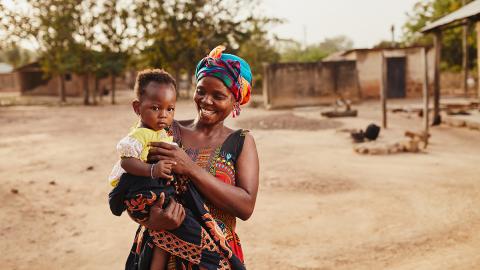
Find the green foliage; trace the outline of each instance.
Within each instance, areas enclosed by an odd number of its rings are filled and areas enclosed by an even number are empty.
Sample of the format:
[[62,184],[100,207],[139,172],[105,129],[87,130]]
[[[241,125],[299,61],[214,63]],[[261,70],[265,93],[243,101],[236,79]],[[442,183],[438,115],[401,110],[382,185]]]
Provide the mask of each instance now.
[[314,45],[310,45],[303,49],[299,42],[294,42],[285,49],[281,56],[281,62],[311,62],[320,61],[327,56],[335,52],[352,49],[353,47],[353,41],[345,36],[339,36],[331,38],[327,38],[323,41],[319,43]]
[[[0,31],[6,33],[10,42],[30,41],[38,46],[38,55],[44,71],[50,75],[62,75],[68,73],[75,73],[88,78],[92,73],[96,78],[108,76],[119,76],[129,68],[143,68],[150,67],[165,68],[179,78],[181,73],[193,74],[196,62],[206,55],[213,48],[218,45],[225,45],[230,53],[239,53],[251,63],[258,81],[262,72],[261,62],[277,61],[279,56],[270,44],[265,27],[276,20],[253,15],[257,2],[253,0],[132,0],[126,1],[106,0],[100,1],[88,0],[13,0],[14,8],[6,8],[0,3]],[[112,94],[115,87],[112,79]]]
[[7,44],[9,45],[4,45],[2,49],[0,51],[0,62],[4,62],[9,64],[13,66],[15,68],[22,66],[29,63],[34,60],[37,56],[36,55],[33,51],[23,48],[15,44]]
[[[404,36],[403,45],[433,45],[433,40],[431,35],[424,35],[419,32],[421,28],[438,19],[458,9],[462,6],[462,0],[431,0],[427,1],[420,1],[415,4],[411,13],[408,13],[408,19],[404,26]],[[457,28],[447,29],[442,32],[442,59],[441,68],[456,71],[461,70],[462,52],[462,26]],[[476,49],[475,35],[470,26],[470,30],[467,37],[467,41],[469,49],[469,62],[471,67],[476,65],[476,59],[475,55]],[[466,3],[472,2],[467,0]]]
[[226,45],[229,52],[233,52],[250,37],[250,23],[255,20],[250,17],[243,17],[238,15],[237,10],[246,9],[251,5],[250,1],[234,0],[225,1],[217,0],[195,0],[165,1],[137,0],[135,10],[139,31],[144,34],[144,39],[139,43],[140,55],[136,62],[143,67],[160,67],[177,72],[192,72],[197,61],[203,57],[214,47],[221,44]]
[[263,63],[272,63],[280,61],[280,54],[276,50],[268,39],[267,34],[265,29],[267,24],[274,23],[278,21],[265,18],[262,20],[258,20],[252,23],[252,28],[249,39],[242,43],[238,52],[238,55],[244,58],[250,65],[253,72],[254,70],[253,77],[254,88],[258,88],[262,86],[263,70]]

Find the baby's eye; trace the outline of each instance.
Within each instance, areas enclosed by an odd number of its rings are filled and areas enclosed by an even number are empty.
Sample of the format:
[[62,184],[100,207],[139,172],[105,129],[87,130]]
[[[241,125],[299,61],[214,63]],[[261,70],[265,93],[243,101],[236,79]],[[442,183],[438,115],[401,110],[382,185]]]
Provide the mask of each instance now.
[[169,113],[170,112],[172,112],[176,109],[174,108],[168,108]]
[[152,109],[154,111],[158,111],[159,109],[159,107],[157,106],[152,106],[151,110]]

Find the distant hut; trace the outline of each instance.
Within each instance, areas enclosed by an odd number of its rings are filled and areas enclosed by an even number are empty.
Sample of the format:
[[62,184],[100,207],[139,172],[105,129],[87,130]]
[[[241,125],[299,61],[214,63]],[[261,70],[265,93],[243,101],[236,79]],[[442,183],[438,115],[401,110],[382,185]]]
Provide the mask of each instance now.
[[[59,95],[59,89],[60,82],[58,76],[50,76],[42,71],[39,61],[16,68],[14,72],[16,78],[17,88],[22,95],[37,95],[54,96]],[[68,73],[64,75],[66,94],[68,96],[82,96],[83,86],[83,78],[76,74]],[[107,93],[111,82],[110,77],[100,79],[99,84],[99,91]],[[116,83],[119,89],[125,89],[129,87],[124,83],[124,79],[120,77]],[[95,81],[92,79],[89,83],[89,87],[90,91],[93,91]]]
[[[338,52],[331,55],[324,59],[323,62],[355,61],[356,65],[358,80],[358,92],[361,98],[377,98],[381,96],[382,73],[382,61],[385,57],[387,98],[401,98],[422,97],[422,92],[423,72],[422,63],[423,49],[426,47],[418,46],[411,47],[393,48],[355,49],[342,52]],[[433,61],[433,52],[428,52],[429,61]],[[429,75],[433,77],[433,68],[429,68]]]
[[15,76],[13,72],[13,67],[10,65],[6,63],[0,63],[0,92],[13,92],[18,91],[16,87],[15,78]]
[[[55,76],[51,77],[43,72],[39,63],[40,62],[34,62],[20,67],[15,70],[16,78],[17,76],[18,87],[22,95],[58,95],[59,91],[59,78]],[[82,93],[82,83],[81,78],[72,74],[68,73],[64,75],[65,77],[66,96],[80,96]]]

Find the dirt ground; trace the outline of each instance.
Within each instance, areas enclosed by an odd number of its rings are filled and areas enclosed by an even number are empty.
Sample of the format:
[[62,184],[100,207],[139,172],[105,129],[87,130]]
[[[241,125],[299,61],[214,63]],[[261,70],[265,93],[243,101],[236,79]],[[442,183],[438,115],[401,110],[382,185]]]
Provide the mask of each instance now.
[[[261,161],[260,189],[255,212],[250,220],[238,222],[238,232],[242,240],[248,269],[480,269],[480,131],[441,126],[432,129],[431,143],[426,153],[383,156],[362,156],[352,152],[352,144],[346,133],[340,132],[341,128],[363,128],[371,122],[379,123],[380,105],[371,101],[355,107],[360,111],[359,118],[327,120],[320,117],[321,107],[269,112],[259,108],[245,108],[239,118],[227,121],[234,127],[248,126],[255,137]],[[55,107],[43,106],[16,106],[0,108],[0,192],[3,202],[0,208],[0,269],[122,269],[132,241],[136,226],[128,217],[114,217],[108,209],[107,196],[109,189],[106,179],[116,159],[115,144],[135,122],[136,118],[124,99],[123,105],[90,107],[76,106]],[[421,121],[417,116],[390,114],[388,131],[382,130],[380,140],[387,141],[401,138],[404,129],[420,129]],[[195,114],[191,101],[183,101],[178,104],[176,119],[192,118]]]

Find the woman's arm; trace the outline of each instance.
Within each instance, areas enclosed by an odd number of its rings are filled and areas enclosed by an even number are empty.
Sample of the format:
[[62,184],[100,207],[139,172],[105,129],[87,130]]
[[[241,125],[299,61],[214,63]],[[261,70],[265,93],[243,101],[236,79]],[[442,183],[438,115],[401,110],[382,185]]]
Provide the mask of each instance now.
[[169,205],[164,209],[162,209],[165,199],[164,193],[161,193],[159,198],[157,202],[152,206],[150,210],[150,214],[148,220],[144,222],[139,222],[130,216],[134,221],[144,226],[149,229],[154,230],[173,230],[179,227],[182,223],[185,217],[185,211],[182,205],[174,200],[170,200]]
[[203,169],[197,166],[191,168],[188,175],[196,185],[200,192],[206,196],[209,201],[218,208],[228,212],[243,220],[247,220],[252,215],[256,200],[259,183],[259,163],[257,151],[254,139],[250,134],[247,134],[245,140],[242,151],[236,162],[236,186],[229,185],[219,180]]
[[247,220],[252,214],[255,205],[259,182],[259,164],[256,146],[253,137],[247,133],[242,151],[236,163],[236,187],[220,181],[202,168],[196,165],[184,151],[177,147],[162,143],[154,144],[151,150],[153,160],[169,158],[177,162],[172,169],[174,172],[188,176],[195,184],[201,193],[212,203],[218,208],[238,217],[243,220]]

